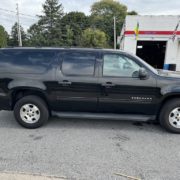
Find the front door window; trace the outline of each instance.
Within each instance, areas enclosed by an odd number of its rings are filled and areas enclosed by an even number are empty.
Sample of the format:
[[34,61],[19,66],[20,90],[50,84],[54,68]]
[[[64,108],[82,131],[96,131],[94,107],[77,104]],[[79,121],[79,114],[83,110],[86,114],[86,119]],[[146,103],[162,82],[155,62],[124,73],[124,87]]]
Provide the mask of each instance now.
[[118,77],[128,77],[137,78],[139,74],[139,72],[140,66],[135,62],[129,58],[125,56],[121,55],[113,54],[105,54],[104,57],[103,75],[103,76]]

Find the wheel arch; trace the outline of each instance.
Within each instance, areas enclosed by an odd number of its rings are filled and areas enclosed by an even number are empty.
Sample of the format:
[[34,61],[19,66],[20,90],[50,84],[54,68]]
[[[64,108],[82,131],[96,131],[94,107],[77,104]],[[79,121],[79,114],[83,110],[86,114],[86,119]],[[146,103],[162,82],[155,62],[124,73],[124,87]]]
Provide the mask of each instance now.
[[158,118],[159,118],[161,111],[164,105],[169,101],[175,99],[180,99],[180,92],[178,93],[171,93],[164,96],[160,104],[158,111]]
[[30,95],[38,96],[39,97],[44,100],[49,110],[49,107],[48,98],[46,93],[47,92],[45,92],[41,89],[40,88],[21,87],[19,88],[15,88],[11,89],[11,101],[12,99],[11,106],[11,107],[13,111],[16,102],[23,97]]

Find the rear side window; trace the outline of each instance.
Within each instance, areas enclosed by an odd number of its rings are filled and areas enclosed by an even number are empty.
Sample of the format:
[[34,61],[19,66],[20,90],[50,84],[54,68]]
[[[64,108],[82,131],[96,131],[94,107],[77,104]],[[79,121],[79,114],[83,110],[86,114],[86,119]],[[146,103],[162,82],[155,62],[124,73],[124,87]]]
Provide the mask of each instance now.
[[4,51],[0,51],[0,74],[1,72],[24,73],[43,73],[51,63],[54,58],[56,53],[52,51],[38,51],[12,50],[2,50]]
[[96,58],[95,54],[91,53],[81,52],[74,52],[72,53],[66,53],[64,56],[62,64],[62,71],[64,75],[68,75],[73,76],[71,75],[80,76],[93,76],[94,74],[95,64]]

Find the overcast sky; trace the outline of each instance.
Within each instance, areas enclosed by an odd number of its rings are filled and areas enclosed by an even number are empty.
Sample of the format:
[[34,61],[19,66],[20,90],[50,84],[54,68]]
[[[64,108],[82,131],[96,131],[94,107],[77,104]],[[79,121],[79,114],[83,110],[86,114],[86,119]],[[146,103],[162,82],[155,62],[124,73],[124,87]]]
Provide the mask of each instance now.
[[[16,9],[16,5],[17,1],[19,4],[19,8],[21,13],[27,14],[32,16],[34,17],[22,16],[20,17],[20,21],[23,27],[26,29],[32,24],[37,21],[36,15],[41,14],[42,10],[42,3],[46,2],[44,1],[46,0],[0,0],[0,22],[6,29],[9,33],[12,26],[16,20],[16,18],[15,14],[7,11],[3,11],[1,8],[6,9],[10,11],[15,11]],[[120,0],[120,2],[124,4],[128,7],[128,11],[134,10],[138,12],[139,14],[144,15],[179,15],[180,13],[180,0]],[[91,5],[98,0],[58,0],[63,4],[64,10],[65,12],[74,11],[81,11],[85,13],[85,14],[89,14]]]

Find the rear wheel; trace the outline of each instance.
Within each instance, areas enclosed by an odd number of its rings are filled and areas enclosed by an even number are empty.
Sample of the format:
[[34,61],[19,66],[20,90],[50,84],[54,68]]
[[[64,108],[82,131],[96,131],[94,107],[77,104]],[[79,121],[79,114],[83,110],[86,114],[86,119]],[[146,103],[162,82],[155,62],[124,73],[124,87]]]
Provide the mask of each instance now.
[[166,103],[163,107],[160,114],[160,124],[167,130],[174,133],[180,133],[180,99],[174,99],[172,100],[171,100],[167,102]]
[[14,111],[14,115],[18,123],[24,127],[32,129],[37,128],[41,126],[47,121],[49,117],[49,112],[46,103],[40,98],[38,96],[30,95],[31,96],[26,96],[22,98],[15,104]]

